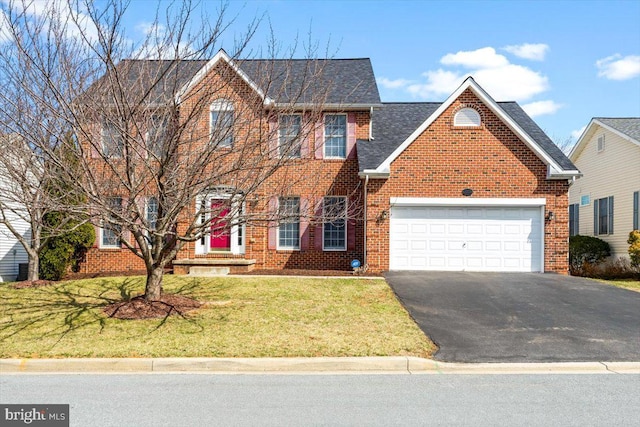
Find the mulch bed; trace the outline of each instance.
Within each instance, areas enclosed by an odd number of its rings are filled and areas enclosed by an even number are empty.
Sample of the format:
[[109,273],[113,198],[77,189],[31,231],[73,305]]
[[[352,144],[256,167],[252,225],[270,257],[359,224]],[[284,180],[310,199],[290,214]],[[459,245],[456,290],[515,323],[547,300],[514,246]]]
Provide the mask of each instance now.
[[34,281],[22,281],[13,283],[11,286],[16,289],[30,288],[34,288],[38,287],[47,286],[54,284],[56,282],[45,280],[38,280]]
[[131,320],[140,319],[163,318],[172,315],[178,315],[183,316],[189,311],[198,308],[203,304],[195,300],[181,295],[173,294],[163,294],[159,300],[155,301],[148,301],[142,296],[133,297],[131,300],[114,303],[106,306],[103,310],[106,315],[113,318]]

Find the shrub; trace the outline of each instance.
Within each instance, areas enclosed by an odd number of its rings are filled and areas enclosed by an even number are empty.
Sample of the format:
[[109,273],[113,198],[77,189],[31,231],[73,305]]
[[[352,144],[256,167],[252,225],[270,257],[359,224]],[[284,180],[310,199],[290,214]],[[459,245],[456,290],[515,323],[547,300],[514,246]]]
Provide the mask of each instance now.
[[635,268],[640,268],[640,230],[634,230],[630,232],[629,237],[627,241],[630,245],[628,252],[630,256],[631,263]]
[[584,263],[580,271],[581,275],[587,277],[609,280],[622,279],[631,279],[640,280],[640,269],[632,265],[629,259],[625,258],[620,258],[616,259],[609,259],[603,262],[596,264]]
[[47,244],[43,249],[40,255],[40,277],[47,280],[59,280],[66,274],[70,267],[75,271],[79,263],[84,257],[88,248],[92,245],[95,240],[95,232],[93,226],[89,224],[82,224],[78,228],[50,238]]
[[569,240],[569,256],[570,268],[580,270],[585,263],[596,264],[602,261],[606,258],[611,255],[611,252],[609,244],[601,239],[589,236],[576,235],[578,236],[571,236]]

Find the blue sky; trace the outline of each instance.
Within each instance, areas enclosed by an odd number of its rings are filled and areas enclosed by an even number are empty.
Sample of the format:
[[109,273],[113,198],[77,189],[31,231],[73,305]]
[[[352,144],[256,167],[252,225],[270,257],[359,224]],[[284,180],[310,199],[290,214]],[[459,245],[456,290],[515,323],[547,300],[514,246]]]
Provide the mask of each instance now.
[[[640,116],[640,0],[630,1],[394,1],[264,1],[232,2],[231,10],[240,13],[239,24],[248,17],[265,12],[278,39],[285,45],[291,44],[296,37],[305,40],[309,34],[337,57],[371,57],[382,101],[443,101],[469,73],[498,101],[514,100],[519,102],[554,141],[561,142],[572,136],[576,139],[593,116],[615,117]],[[253,39],[258,44],[265,41],[266,28]]]
[[[283,47],[290,46],[299,38],[299,47],[310,38],[320,45],[320,54],[340,58],[371,58],[382,101],[443,101],[453,92],[467,75],[471,75],[497,101],[517,101],[555,142],[562,143],[572,136],[575,141],[592,117],[640,117],[640,1],[393,1],[298,1],[290,0],[268,1],[240,1],[230,0],[228,13],[237,18],[224,36],[222,47],[233,53],[233,37],[241,34],[251,20],[257,16],[263,17],[262,25],[251,41],[253,52],[266,48],[270,26]],[[146,0],[132,0],[127,13],[128,37],[142,37],[153,17],[154,3]],[[220,1],[202,0],[203,8],[214,17]],[[35,0],[39,3],[59,0]],[[301,47],[298,56],[305,56]]]
[[[266,1],[232,2],[231,9],[241,14],[239,20],[265,12],[278,39],[286,46],[298,36],[305,40],[310,30],[313,38],[337,57],[371,57],[382,101],[443,101],[469,73],[498,101],[515,100],[528,111],[554,141],[561,142],[572,136],[576,140],[582,128],[595,116],[616,117],[640,116],[640,0],[630,1],[401,1]],[[255,36],[254,43],[265,42],[266,29]]]

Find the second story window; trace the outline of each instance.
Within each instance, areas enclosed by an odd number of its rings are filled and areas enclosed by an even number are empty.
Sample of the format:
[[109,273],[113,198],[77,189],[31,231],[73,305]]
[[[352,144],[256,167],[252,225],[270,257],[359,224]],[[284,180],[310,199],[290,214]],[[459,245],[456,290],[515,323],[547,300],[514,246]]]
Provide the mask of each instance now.
[[211,141],[219,147],[231,147],[233,144],[234,110],[233,105],[230,101],[222,100],[217,100],[212,103],[210,107],[210,129]]
[[106,120],[102,122],[101,137],[102,152],[105,157],[117,158],[118,157],[123,157],[124,147],[124,140],[120,128],[115,124]]
[[347,115],[342,114],[329,115],[325,115],[324,128],[325,141],[324,142],[324,158],[346,158],[347,138]]
[[301,127],[301,115],[297,114],[292,115],[283,115],[279,117],[278,130],[278,152],[281,157],[286,157],[299,158],[301,155],[301,143],[300,139]]
[[152,116],[148,125],[148,130],[146,134],[146,140],[148,152],[152,154],[158,158],[162,158],[166,147],[165,147],[167,131],[167,118],[159,115]]

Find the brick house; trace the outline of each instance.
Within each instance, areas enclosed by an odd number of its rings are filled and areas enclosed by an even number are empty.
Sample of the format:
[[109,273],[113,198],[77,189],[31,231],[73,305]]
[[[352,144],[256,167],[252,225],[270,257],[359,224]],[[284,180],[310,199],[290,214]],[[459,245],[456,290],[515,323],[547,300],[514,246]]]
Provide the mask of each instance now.
[[[262,125],[242,127],[232,118],[232,136],[259,128],[272,134],[268,142],[277,153],[282,144],[306,126],[312,128],[296,148],[296,161],[263,182],[260,200],[246,200],[238,210],[246,214],[285,210],[293,214],[286,220],[271,221],[261,226],[233,221],[228,211],[218,218],[207,218],[214,224],[228,224],[224,233],[215,233],[185,245],[172,264],[178,274],[213,270],[234,271],[258,269],[321,269],[349,270],[351,261],[357,259],[367,265],[370,271],[413,270],[526,271],[568,273],[568,191],[571,180],[580,172],[515,102],[496,102],[470,77],[442,103],[381,103],[369,59],[323,60],[324,73],[319,86],[328,87],[318,113],[310,117],[309,100],[300,90],[299,112],[279,110],[278,101],[270,98],[271,88],[262,87],[260,71],[266,60],[234,61],[222,51],[209,62],[192,61],[185,74],[183,93],[196,90],[214,79],[229,79],[234,90],[223,100],[213,100],[209,111],[220,117],[246,103],[265,119]],[[98,244],[90,250],[81,270],[88,272],[144,270],[142,261],[97,227]],[[296,86],[311,64],[308,60],[288,61],[287,78],[273,86]],[[226,198],[222,187],[194,199],[190,209],[221,203]],[[310,178],[297,180],[285,194],[279,194],[277,183],[295,176]],[[201,118],[203,128],[209,126],[212,114]],[[280,67],[284,62],[270,61],[271,67]]]

